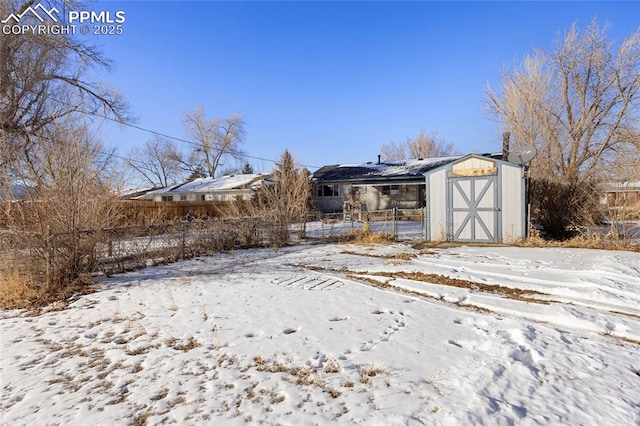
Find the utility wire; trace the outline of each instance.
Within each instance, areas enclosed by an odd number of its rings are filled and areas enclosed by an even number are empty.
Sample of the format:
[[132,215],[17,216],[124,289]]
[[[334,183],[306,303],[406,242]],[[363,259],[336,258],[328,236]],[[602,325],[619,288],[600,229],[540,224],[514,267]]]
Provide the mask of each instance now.
[[[121,125],[166,138],[197,147],[201,145],[196,142],[170,135],[164,133],[127,122],[121,122],[116,119],[100,113],[80,110],[76,109],[77,112],[115,122]],[[253,156],[237,151],[226,151],[230,154],[257,160],[270,162],[276,164],[280,161],[271,159]],[[58,99],[52,98],[45,95],[45,98],[52,100],[66,106],[72,107],[72,105]],[[307,168],[318,169],[321,167],[319,166],[300,164],[302,166]],[[117,157],[125,159],[127,158],[120,157],[116,155]]]

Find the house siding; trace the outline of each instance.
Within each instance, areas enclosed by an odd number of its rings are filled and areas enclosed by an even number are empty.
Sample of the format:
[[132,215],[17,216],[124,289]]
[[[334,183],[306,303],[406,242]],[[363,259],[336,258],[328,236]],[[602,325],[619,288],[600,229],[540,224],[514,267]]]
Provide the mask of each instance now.
[[[416,184],[368,185],[351,185],[349,184],[339,185],[340,189],[339,196],[335,197],[315,197],[316,208],[320,211],[326,213],[342,212],[345,201],[349,200],[353,191],[355,200],[364,203],[367,211],[388,210],[393,208],[408,209],[414,209],[424,207],[425,203],[424,194],[424,182]],[[398,192],[392,192],[396,187]]]

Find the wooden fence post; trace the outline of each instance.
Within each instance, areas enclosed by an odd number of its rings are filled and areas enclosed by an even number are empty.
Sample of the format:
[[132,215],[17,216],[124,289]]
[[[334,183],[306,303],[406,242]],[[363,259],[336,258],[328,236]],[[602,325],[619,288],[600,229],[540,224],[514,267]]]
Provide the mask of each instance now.
[[398,230],[397,225],[398,213],[398,209],[397,207],[393,207],[393,216],[392,221],[393,233],[394,237],[398,238]]
[[183,220],[180,223],[181,243],[181,258],[183,259],[185,258],[186,246],[186,230],[187,228]]
[[46,245],[46,284],[48,288],[51,288],[53,283],[53,243],[52,239],[53,237],[49,226],[47,226]]

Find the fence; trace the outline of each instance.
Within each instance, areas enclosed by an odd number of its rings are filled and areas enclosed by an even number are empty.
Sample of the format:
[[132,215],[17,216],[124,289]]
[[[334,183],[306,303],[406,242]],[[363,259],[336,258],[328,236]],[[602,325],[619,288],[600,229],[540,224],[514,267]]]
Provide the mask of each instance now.
[[425,209],[395,209],[370,211],[359,213],[353,215],[341,213],[321,214],[309,215],[304,228],[304,235],[308,238],[335,238],[367,227],[370,232],[391,234],[399,241],[420,241],[424,239]]
[[136,200],[121,200],[119,207],[124,224],[144,224],[156,222],[157,220],[170,221],[186,217],[195,218],[214,218],[234,216],[244,216],[250,207],[250,202],[246,201],[172,201],[160,202]]
[[[103,273],[107,275],[118,272],[123,272],[147,266],[230,250],[254,247],[275,246],[279,247],[299,238],[334,239],[367,228],[370,232],[391,234],[399,241],[422,241],[424,237],[425,209],[409,210],[392,209],[367,212],[358,217],[342,214],[314,214],[309,216],[305,223],[289,226],[285,217],[275,214],[238,218],[208,218],[176,221],[147,225],[128,226],[101,230],[89,230],[60,233],[15,232],[0,229],[0,273],[13,269],[19,271],[28,271],[48,285],[55,284],[84,273]],[[629,234],[632,239],[631,245],[640,245],[640,222],[629,223]],[[608,231],[606,227],[601,227],[591,233]]]
[[133,226],[99,230],[86,230],[70,232],[45,234],[3,231],[0,235],[0,247],[11,248],[0,253],[4,262],[0,263],[0,270],[16,269],[31,272],[45,285],[49,286],[64,282],[85,273],[92,274],[98,272],[107,275],[141,268],[146,266],[172,262],[182,259],[236,249],[269,246],[282,246],[291,240],[290,232],[283,218],[277,215],[265,215],[247,218],[184,220],[149,226]]
[[[174,201],[160,202],[137,200],[118,200],[113,208],[119,212],[119,221],[118,226],[139,225],[150,225],[160,222],[170,222],[186,218],[213,218],[240,217],[248,215],[252,206],[250,201]],[[7,227],[11,218],[18,219],[20,215],[34,215],[36,202],[23,201],[19,203],[19,208],[12,208],[13,203],[0,203],[0,217],[0,230]]]

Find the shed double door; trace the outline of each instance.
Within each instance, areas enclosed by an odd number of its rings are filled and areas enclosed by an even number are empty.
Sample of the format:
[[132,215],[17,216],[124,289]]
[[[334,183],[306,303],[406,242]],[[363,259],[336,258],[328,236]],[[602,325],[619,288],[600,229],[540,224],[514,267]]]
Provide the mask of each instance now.
[[450,241],[471,242],[500,242],[500,208],[497,175],[492,176],[462,177],[448,177],[448,210],[447,231]]

